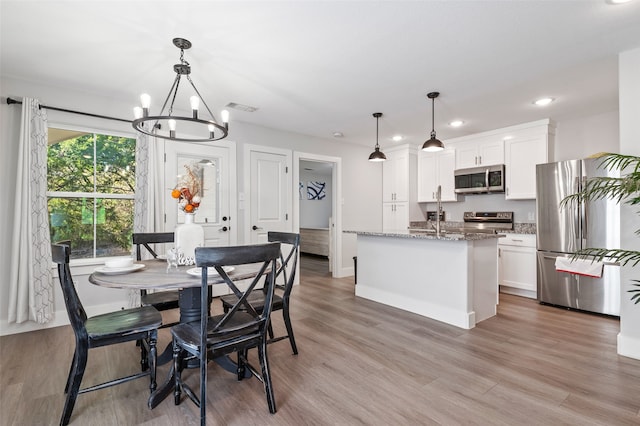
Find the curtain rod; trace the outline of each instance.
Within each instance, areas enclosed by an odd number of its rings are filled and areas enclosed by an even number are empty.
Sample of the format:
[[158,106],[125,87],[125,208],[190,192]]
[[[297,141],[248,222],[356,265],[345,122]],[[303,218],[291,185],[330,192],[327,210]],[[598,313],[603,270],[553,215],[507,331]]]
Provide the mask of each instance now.
[[[95,114],[77,111],[55,107],[51,106],[41,105],[38,107],[42,108],[58,111],[76,114],[88,116],[105,119],[120,121],[130,123],[133,121],[124,119],[102,115]],[[15,104],[22,104],[22,102],[8,97],[6,102],[8,105]]]

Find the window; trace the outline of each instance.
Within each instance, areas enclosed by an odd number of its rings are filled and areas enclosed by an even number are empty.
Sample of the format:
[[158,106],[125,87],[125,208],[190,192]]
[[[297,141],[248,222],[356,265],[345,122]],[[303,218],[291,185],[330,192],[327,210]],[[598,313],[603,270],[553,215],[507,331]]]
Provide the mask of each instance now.
[[72,249],[71,256],[75,259],[92,258],[130,254],[133,228],[135,180],[135,139],[126,137],[54,128],[49,128],[48,166],[48,206],[50,217],[51,242],[70,240]]

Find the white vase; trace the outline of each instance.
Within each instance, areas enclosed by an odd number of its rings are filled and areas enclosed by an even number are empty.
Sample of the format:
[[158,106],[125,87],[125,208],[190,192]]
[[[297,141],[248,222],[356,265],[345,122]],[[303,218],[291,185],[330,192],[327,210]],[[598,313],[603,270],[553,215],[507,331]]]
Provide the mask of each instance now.
[[183,265],[191,265],[195,264],[195,248],[198,247],[204,246],[204,231],[201,225],[194,223],[194,213],[185,213],[185,224],[178,224],[175,229],[175,245],[178,252],[178,264]]

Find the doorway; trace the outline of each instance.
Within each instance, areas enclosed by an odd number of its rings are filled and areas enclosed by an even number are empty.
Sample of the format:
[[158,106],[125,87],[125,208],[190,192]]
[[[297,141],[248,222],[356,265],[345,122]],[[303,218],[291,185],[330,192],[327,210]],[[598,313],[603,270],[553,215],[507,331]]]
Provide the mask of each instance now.
[[341,254],[342,239],[341,234],[341,206],[338,201],[341,197],[341,158],[295,152],[293,164],[294,168],[293,181],[297,189],[293,204],[294,220],[294,229],[300,230],[301,238],[301,252],[300,263],[313,262],[315,268],[327,268],[328,276],[339,276],[342,267]]

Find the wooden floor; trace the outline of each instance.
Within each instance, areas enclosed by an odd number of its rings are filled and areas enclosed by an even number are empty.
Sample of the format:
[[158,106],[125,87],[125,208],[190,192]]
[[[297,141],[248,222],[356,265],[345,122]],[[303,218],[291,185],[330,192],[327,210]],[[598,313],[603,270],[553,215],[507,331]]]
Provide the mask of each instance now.
[[[616,355],[617,319],[540,306],[533,300],[502,294],[497,316],[480,323],[473,330],[464,330],[355,297],[352,278],[332,279],[328,273],[326,261],[305,257],[302,262],[301,285],[293,290],[292,315],[300,355],[292,355],[287,340],[270,345],[269,349],[278,413],[270,416],[261,384],[255,378],[240,382],[214,364],[210,368],[207,408],[209,424],[232,425],[410,425],[420,424],[535,425],[640,425],[640,361]],[[0,425],[58,425],[64,401],[63,391],[75,340],[69,327],[58,328],[0,338],[1,386]],[[197,425],[198,410],[189,400],[176,407],[171,396],[152,411],[146,407],[148,381],[142,380],[79,396],[71,421],[77,425]],[[126,344],[119,347],[91,350],[84,386],[110,375],[136,370],[139,353],[134,345]],[[169,343],[168,330],[161,331],[161,345]],[[273,319],[276,330],[282,329],[279,311]],[[166,375],[167,365],[160,367],[160,376]],[[189,373],[197,380],[195,370]]]

